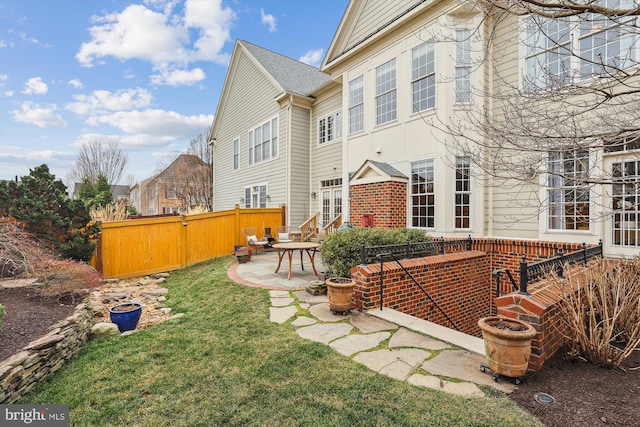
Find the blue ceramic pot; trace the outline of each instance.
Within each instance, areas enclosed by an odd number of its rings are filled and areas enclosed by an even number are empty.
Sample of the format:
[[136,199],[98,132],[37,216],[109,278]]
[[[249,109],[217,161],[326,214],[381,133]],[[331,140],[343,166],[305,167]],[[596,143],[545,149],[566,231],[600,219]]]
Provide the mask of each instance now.
[[117,325],[120,332],[123,332],[135,329],[139,320],[141,315],[142,305],[139,303],[130,302],[117,305],[109,309],[110,317],[111,321]]

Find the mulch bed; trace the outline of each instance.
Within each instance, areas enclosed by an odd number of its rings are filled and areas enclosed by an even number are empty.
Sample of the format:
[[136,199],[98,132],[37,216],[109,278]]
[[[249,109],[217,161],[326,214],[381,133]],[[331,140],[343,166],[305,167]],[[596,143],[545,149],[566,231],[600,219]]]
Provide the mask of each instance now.
[[[523,382],[509,397],[522,408],[537,417],[547,426],[552,427],[587,426],[591,427],[624,426],[640,426],[640,369],[634,370],[629,368],[640,367],[640,349],[623,364],[626,371],[607,369],[581,361],[564,360],[562,351],[545,363],[542,371],[527,374]],[[0,360],[14,354],[31,341],[38,338],[47,332],[52,324],[70,315],[74,311],[76,303],[69,301],[55,302],[42,300],[34,287],[7,289],[0,291],[0,303],[4,304],[7,310],[2,331],[0,331]],[[550,404],[539,404],[535,398],[536,393],[546,393],[554,397],[555,402]],[[505,377],[498,381],[507,381]]]
[[45,300],[41,298],[37,287],[33,286],[16,288],[8,288],[0,291],[0,304],[5,305],[6,315],[3,320],[3,326],[0,332],[0,361],[16,353],[29,343],[47,333],[52,325],[72,314],[79,301],[73,302],[69,299],[62,299],[58,301]]

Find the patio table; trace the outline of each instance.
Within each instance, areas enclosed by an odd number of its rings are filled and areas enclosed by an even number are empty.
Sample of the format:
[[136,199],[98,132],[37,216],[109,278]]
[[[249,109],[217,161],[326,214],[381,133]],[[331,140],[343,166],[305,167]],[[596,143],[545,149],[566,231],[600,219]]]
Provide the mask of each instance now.
[[303,252],[306,252],[309,257],[314,274],[317,274],[314,261],[315,254],[320,243],[308,242],[288,242],[286,243],[278,243],[271,246],[278,251],[278,256],[279,258],[278,265],[275,271],[277,273],[280,268],[282,260],[287,253],[289,264],[288,269],[288,277],[289,281],[291,277],[292,259],[292,253],[295,251],[300,251],[301,267],[304,271]]

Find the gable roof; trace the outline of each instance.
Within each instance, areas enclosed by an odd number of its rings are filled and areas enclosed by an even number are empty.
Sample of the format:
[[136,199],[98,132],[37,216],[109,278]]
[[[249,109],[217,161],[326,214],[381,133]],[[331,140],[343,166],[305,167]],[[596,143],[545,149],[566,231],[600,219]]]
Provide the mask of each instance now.
[[344,58],[368,45],[380,36],[403,24],[422,9],[438,3],[438,0],[351,0],[348,5],[321,65],[320,69],[324,71]]
[[328,83],[331,79],[330,75],[322,72],[317,68],[261,47],[243,40],[239,40],[238,43],[245,47],[249,52],[279,84],[284,91],[298,95],[307,96],[313,93],[314,90]]
[[357,185],[378,182],[397,181],[406,182],[409,178],[404,174],[389,164],[372,160],[366,160],[350,178],[350,185]]
[[220,110],[225,104],[238,63],[238,59],[243,51],[247,56],[274,86],[284,94],[290,94],[303,97],[310,97],[316,89],[323,87],[332,81],[330,75],[322,72],[317,68],[261,47],[247,41],[238,39],[235,45],[227,71],[221,94],[219,98],[215,116],[208,137],[208,142],[215,145],[217,128],[219,123]]

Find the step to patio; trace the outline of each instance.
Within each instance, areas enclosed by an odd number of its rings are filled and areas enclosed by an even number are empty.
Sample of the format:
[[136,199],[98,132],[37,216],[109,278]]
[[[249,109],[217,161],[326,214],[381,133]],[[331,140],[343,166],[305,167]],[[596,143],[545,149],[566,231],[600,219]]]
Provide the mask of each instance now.
[[485,349],[483,339],[466,334],[401,312],[388,308],[378,308],[367,311],[367,313],[378,318],[397,324],[406,328],[432,337],[451,344],[482,356],[485,356]]

